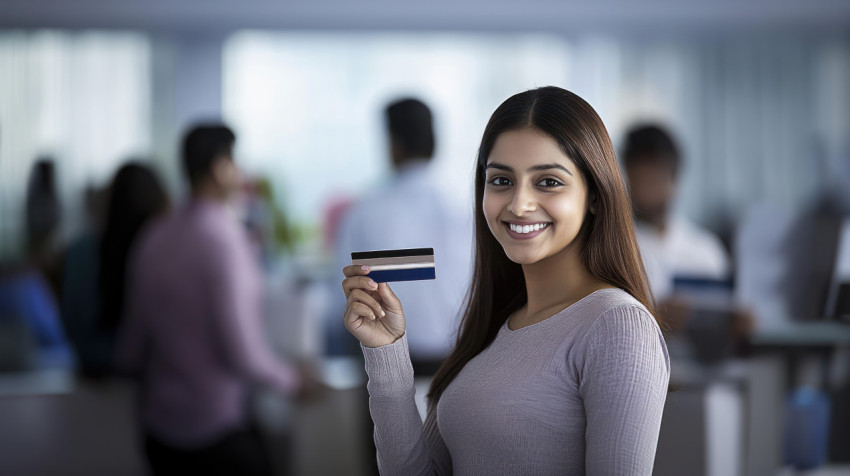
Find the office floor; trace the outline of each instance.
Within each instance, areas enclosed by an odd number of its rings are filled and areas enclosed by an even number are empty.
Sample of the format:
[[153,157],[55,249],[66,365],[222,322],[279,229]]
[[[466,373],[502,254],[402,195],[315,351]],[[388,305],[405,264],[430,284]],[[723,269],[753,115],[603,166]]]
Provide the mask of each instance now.
[[145,474],[143,461],[138,449],[132,407],[132,389],[125,384],[110,383],[102,385],[80,385],[72,394],[8,395],[0,396],[0,474],[44,476],[61,475],[107,474],[132,476]]
[[[133,388],[125,382],[111,382],[103,384],[77,383],[72,393],[53,392],[41,395],[0,393],[0,475],[53,476],[105,474],[119,476],[142,476],[147,474],[146,465],[137,443],[136,426],[133,417]],[[334,475],[366,476],[370,474],[369,457],[374,458],[367,445],[368,431],[362,426],[367,418],[365,392],[362,388],[329,391],[314,401],[295,405],[290,410],[289,424],[292,430],[287,437],[284,432],[266,431],[276,467],[281,475],[315,476]]]
[[[43,476],[106,474],[120,476],[142,476],[146,474],[146,466],[137,444],[133,414],[133,389],[127,383],[115,382],[95,385],[90,383],[77,384],[73,393],[60,393],[62,384],[52,384],[52,393],[35,396],[0,392],[0,474]],[[282,412],[275,410],[275,404],[266,407],[268,413],[266,434],[280,475],[313,476],[336,475],[369,476],[374,473],[374,455],[368,445],[371,427],[365,406],[367,402],[362,387],[329,391],[314,401],[295,405]],[[775,476],[850,476],[850,465],[832,465],[812,471],[797,472],[785,467]],[[287,434],[282,426],[275,429],[275,420],[284,420],[291,432]],[[418,390],[424,389],[423,382],[419,382]]]

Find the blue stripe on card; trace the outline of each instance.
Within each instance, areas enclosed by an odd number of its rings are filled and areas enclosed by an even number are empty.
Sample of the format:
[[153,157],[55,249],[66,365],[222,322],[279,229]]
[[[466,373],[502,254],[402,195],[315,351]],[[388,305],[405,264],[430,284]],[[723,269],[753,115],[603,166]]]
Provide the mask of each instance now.
[[403,281],[424,280],[435,279],[435,267],[427,267],[425,268],[402,269],[396,270],[390,270],[372,271],[367,275],[376,282],[390,282]]

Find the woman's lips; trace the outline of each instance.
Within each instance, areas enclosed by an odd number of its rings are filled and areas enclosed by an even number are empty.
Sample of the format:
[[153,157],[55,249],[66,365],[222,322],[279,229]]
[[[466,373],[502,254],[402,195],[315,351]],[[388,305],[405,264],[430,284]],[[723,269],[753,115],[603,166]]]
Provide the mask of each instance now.
[[526,223],[520,222],[503,222],[509,236],[515,239],[522,240],[526,240],[531,239],[541,234],[551,227],[551,223],[547,222],[530,222]]

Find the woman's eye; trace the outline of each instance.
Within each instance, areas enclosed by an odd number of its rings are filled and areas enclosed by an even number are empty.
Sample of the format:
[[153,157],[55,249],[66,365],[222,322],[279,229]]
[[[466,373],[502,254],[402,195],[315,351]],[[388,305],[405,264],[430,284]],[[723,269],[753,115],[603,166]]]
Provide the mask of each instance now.
[[551,178],[547,178],[542,180],[537,184],[540,186],[548,188],[552,188],[557,187],[563,185],[563,183],[555,179]]
[[491,179],[490,179],[489,183],[492,185],[499,186],[506,186],[511,185],[511,184],[510,180],[505,177],[495,177]]

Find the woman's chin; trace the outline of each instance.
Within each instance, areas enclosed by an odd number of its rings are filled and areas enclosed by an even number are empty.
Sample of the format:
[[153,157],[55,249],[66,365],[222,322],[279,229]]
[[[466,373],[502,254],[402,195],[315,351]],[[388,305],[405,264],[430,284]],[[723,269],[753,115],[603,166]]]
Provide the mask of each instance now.
[[520,265],[528,265],[533,264],[541,260],[543,258],[535,253],[528,253],[516,252],[512,253],[507,250],[505,250],[508,258],[513,262]]

